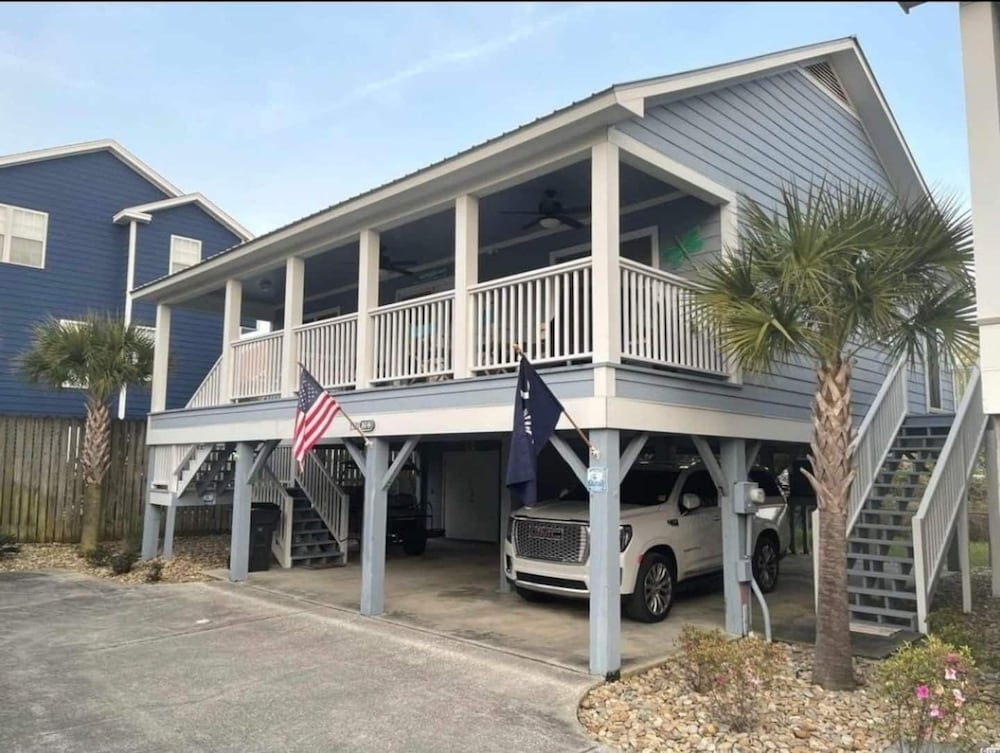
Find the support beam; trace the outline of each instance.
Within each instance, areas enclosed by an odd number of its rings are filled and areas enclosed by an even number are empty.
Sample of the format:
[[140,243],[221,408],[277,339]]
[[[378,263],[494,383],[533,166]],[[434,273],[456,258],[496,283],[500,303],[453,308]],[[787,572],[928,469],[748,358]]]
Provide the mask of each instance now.
[[147,561],[156,557],[158,552],[160,520],[161,520],[162,510],[161,506],[153,504],[147,501],[145,505],[141,552],[141,559]]
[[720,497],[720,509],[722,521],[723,571],[725,607],[725,632],[736,635],[746,635],[750,625],[750,591],[748,584],[740,582],[738,575],[739,562],[745,554],[747,526],[747,516],[737,515],[734,506],[734,495],[735,483],[745,480],[747,475],[746,461],[747,453],[745,440],[737,439],[721,439],[722,471],[727,482]]
[[969,614],[972,610],[972,595],[969,528],[968,513],[968,495],[964,494],[962,499],[958,513],[956,532],[956,539],[958,547],[959,568],[961,573],[962,596],[963,612]]
[[265,467],[269,459],[278,445],[280,440],[268,440],[262,444],[255,457],[249,472],[248,482],[253,483],[256,479],[262,468]]
[[607,484],[605,492],[591,493],[589,509],[590,531],[590,545],[589,582],[590,587],[589,634],[590,673],[611,680],[618,678],[621,662],[620,632],[621,628],[620,546],[619,542],[620,514],[619,431],[614,429],[591,430],[590,439],[599,452],[600,462],[605,467]]
[[362,573],[360,611],[363,615],[376,616],[384,612],[384,590],[387,513],[387,490],[377,481],[384,477],[388,468],[389,446],[387,439],[372,438],[366,453],[363,518],[361,551]]
[[237,582],[245,581],[248,576],[251,524],[250,520],[251,508],[251,492],[249,477],[253,459],[253,444],[241,442],[236,445],[236,455],[234,481],[229,574],[230,581]]
[[[129,223],[128,250],[123,320],[126,326],[132,323],[133,300],[131,292],[135,285],[136,246],[137,242],[137,221],[133,220]],[[126,414],[127,394],[127,387],[123,386],[119,392],[118,413],[118,419],[124,419]]]
[[304,287],[304,259],[290,256],[286,261],[283,335],[281,357],[282,370],[281,375],[281,393],[283,397],[293,397],[298,387],[298,358],[295,329],[302,324]]
[[387,491],[395,480],[419,442],[420,438],[419,436],[407,438],[402,448],[387,471],[380,479],[379,485],[382,490]]
[[700,457],[711,477],[720,491],[720,497],[726,494],[725,489],[735,482],[728,477],[705,438],[700,436],[692,436],[691,438],[698,452]]
[[344,440],[344,446],[346,450],[358,467],[362,475],[365,476],[366,472],[366,466],[365,451],[350,441]]
[[500,459],[501,474],[499,508],[500,564],[498,592],[503,593],[508,593],[512,590],[506,574],[506,555],[504,543],[512,507],[510,490],[502,480],[506,478],[507,464],[509,458],[511,441],[510,434],[504,434],[501,440]]
[[370,229],[361,231],[359,243],[358,317],[356,335],[356,388],[361,389],[370,387],[374,373],[374,329],[370,311],[379,306],[379,271],[380,237],[376,231]]
[[453,368],[455,380],[472,376],[474,327],[475,323],[471,303],[469,288],[478,283],[479,227],[479,213],[478,198],[468,195],[461,195],[455,201],[455,260],[453,318]]
[[564,439],[553,433],[549,440],[550,444],[554,447],[576,476],[580,483],[586,486],[587,482],[587,466],[582,462],[573,449]]
[[992,574],[992,597],[1000,597],[1000,453],[1000,440],[1000,416],[994,415],[990,420],[985,442],[989,543],[990,563]]
[[748,442],[747,446],[746,461],[746,466],[748,469],[753,467],[756,463],[759,456],[763,443],[759,440]]
[[177,506],[171,505],[166,508],[166,518],[164,532],[162,557],[166,560],[172,559],[173,555],[173,544],[176,522],[176,518]]
[[167,397],[171,323],[171,308],[163,304],[158,304],[156,310],[156,326],[151,391],[150,412],[153,413],[165,410]]
[[242,283],[234,278],[226,281],[223,326],[222,356],[220,366],[221,400],[223,404],[231,402],[234,389],[234,357],[233,344],[239,340],[242,309]]
[[620,477],[624,479],[638,458],[650,437],[646,432],[633,438],[622,454],[619,462],[620,468]]
[[[620,240],[619,160],[618,147],[606,140],[593,145],[591,152],[591,214],[593,301],[593,361],[595,365],[620,362],[621,356],[620,305],[620,288],[619,246]],[[615,459],[617,464],[618,452],[616,448]]]

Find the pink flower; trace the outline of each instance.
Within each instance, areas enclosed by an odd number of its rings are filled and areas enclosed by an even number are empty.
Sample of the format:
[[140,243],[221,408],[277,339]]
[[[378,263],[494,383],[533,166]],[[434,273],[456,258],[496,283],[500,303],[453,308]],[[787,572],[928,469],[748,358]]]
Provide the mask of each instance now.
[[952,692],[956,705],[961,706],[966,700],[963,695],[961,690],[958,688],[954,688]]
[[943,715],[941,710],[936,704],[932,704],[929,709],[929,717],[936,719],[941,718]]
[[949,664],[953,664],[957,662],[959,657],[958,654],[952,651],[948,653],[946,659]]
[[957,678],[956,670],[952,667],[947,667],[945,670],[945,679],[952,681],[956,680]]
[[916,695],[917,699],[922,700],[927,700],[929,697],[929,690],[927,685],[919,685],[916,689]]

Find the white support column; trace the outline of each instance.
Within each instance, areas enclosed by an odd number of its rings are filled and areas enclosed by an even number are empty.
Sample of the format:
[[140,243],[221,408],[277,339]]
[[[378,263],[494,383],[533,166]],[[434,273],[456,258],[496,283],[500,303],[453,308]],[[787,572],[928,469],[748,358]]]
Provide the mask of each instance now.
[[254,453],[252,443],[241,442],[237,444],[234,479],[229,574],[230,581],[237,582],[244,581],[248,578],[251,523],[251,488],[249,482],[249,475]]
[[358,316],[356,335],[356,388],[362,389],[370,386],[374,373],[374,332],[370,311],[378,307],[380,238],[379,233],[373,230],[365,230],[360,233],[359,252]]
[[176,505],[171,505],[166,508],[166,519],[165,524],[162,555],[163,559],[171,559],[173,556],[173,543],[176,524],[176,515],[177,509]]
[[364,500],[361,549],[362,573],[360,613],[367,616],[376,616],[384,613],[384,591],[387,514],[387,488],[381,483],[388,470],[389,446],[387,439],[372,438],[366,453],[365,462]]
[[283,397],[293,397],[298,386],[298,356],[296,346],[295,328],[302,325],[304,288],[304,259],[291,257],[286,260],[284,315],[282,347],[282,366],[281,393]]
[[956,540],[958,548],[959,569],[961,574],[963,613],[970,613],[972,609],[972,595],[970,549],[969,525],[968,516],[968,497],[966,493],[962,499],[958,513],[956,532]]
[[226,281],[223,327],[222,357],[220,365],[221,399],[223,404],[230,402],[233,394],[234,380],[233,343],[239,340],[242,309],[242,283],[234,278]]
[[1000,435],[1000,416],[992,416],[986,435],[985,449],[986,457],[986,474],[990,563],[992,574],[992,595],[1000,598],[1000,454],[1000,443],[998,439]]
[[722,521],[723,573],[726,622],[726,632],[736,635],[745,635],[749,629],[750,619],[750,596],[748,584],[740,582],[738,575],[739,560],[748,554],[745,552],[747,516],[736,515],[734,504],[734,484],[747,479],[746,461],[747,457],[745,440],[738,439],[721,440],[721,467],[727,483],[720,495],[720,509]]
[[158,304],[156,312],[156,325],[150,408],[151,413],[165,410],[167,396],[171,322],[171,308],[164,304]]
[[141,550],[141,559],[145,561],[155,558],[158,554],[159,532],[162,510],[161,506],[153,504],[147,500],[145,506]]
[[593,340],[593,360],[595,364],[621,362],[620,304],[620,288],[619,243],[620,239],[619,160],[618,147],[607,140],[593,146],[591,156],[592,268],[593,290],[592,304]]
[[478,282],[479,230],[478,198],[470,195],[461,195],[455,201],[455,261],[452,346],[454,378],[459,379],[472,376],[474,328],[475,323],[469,288]]
[[590,592],[589,631],[590,673],[610,679],[617,678],[621,665],[620,524],[619,432],[615,429],[591,430],[590,437],[599,457],[591,462],[605,467],[607,487],[605,492],[590,494],[589,510],[591,545],[589,569]]
[[[128,326],[132,321],[132,315],[133,303],[131,291],[135,286],[135,266],[137,235],[137,220],[132,220],[129,225],[127,268],[125,286],[124,309],[124,323]],[[118,419],[125,419],[127,396],[127,387],[123,386],[119,393],[118,412]]]

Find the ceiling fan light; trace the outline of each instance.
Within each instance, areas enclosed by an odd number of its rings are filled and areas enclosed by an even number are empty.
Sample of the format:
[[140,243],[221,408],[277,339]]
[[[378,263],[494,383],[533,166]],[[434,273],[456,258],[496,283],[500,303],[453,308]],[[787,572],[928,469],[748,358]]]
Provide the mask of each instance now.
[[545,229],[555,229],[562,226],[562,222],[559,218],[547,216],[540,218],[539,223],[540,226]]

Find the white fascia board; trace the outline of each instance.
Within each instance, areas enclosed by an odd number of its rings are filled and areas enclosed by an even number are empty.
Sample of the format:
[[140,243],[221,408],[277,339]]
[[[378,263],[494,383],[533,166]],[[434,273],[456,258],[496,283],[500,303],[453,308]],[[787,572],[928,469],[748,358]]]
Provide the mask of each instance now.
[[250,231],[200,193],[192,193],[126,208],[114,216],[114,221],[118,223],[118,218],[126,213],[140,214],[148,216],[157,211],[164,210],[192,203],[196,203],[212,216],[244,241],[249,240],[254,237]]
[[139,222],[144,224],[149,223],[152,219],[152,214],[144,213],[131,209],[124,209],[117,213],[113,218],[113,224],[126,225],[133,221]]
[[110,151],[120,160],[140,174],[159,189],[171,196],[181,196],[182,191],[114,140],[106,139],[35,150],[8,155],[0,156],[0,168],[16,165],[102,151]]
[[[147,285],[135,292],[136,300],[158,300],[177,302],[203,288],[210,289],[226,276],[220,269],[231,270],[230,276],[242,273],[262,263],[257,260],[263,257],[272,262],[294,245],[296,254],[303,254],[307,243],[320,248],[335,238],[356,236],[359,228],[350,226],[366,219],[365,226],[377,226],[381,218],[399,215],[400,205],[413,204],[419,191],[435,186],[445,186],[455,194],[468,193],[468,185],[482,185],[483,176],[475,171],[492,160],[507,159],[518,150],[529,150],[546,138],[559,134],[568,139],[574,137],[564,132],[585,128],[599,129],[634,115],[634,109],[620,105],[614,92],[608,91],[441,162],[300,221],[157,282]],[[535,158],[545,160],[550,150],[541,149]]]

